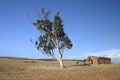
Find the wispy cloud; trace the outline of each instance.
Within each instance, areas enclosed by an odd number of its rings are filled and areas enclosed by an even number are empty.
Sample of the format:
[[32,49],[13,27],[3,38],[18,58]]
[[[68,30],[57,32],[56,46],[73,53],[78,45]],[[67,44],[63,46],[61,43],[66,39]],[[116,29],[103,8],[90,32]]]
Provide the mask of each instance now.
[[112,59],[112,62],[120,62],[120,49],[109,49],[111,50],[106,50],[93,53],[89,53],[89,55],[95,56],[99,56],[108,57]]
[[109,49],[111,50],[100,51],[93,54],[93,55],[100,56],[104,56],[112,58],[120,58],[120,49]]

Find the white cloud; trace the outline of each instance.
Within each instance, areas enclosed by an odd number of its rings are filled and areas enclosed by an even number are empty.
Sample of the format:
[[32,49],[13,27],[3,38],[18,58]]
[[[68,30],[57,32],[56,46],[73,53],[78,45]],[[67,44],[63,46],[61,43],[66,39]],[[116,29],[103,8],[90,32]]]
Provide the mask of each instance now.
[[120,58],[120,50],[118,49],[110,49],[112,50],[108,50],[97,52],[93,55],[100,56],[104,56],[114,58]]
[[99,56],[108,57],[112,59],[112,62],[120,62],[120,49],[110,49],[111,50],[98,51],[100,52],[93,53],[89,53],[89,55],[94,56]]

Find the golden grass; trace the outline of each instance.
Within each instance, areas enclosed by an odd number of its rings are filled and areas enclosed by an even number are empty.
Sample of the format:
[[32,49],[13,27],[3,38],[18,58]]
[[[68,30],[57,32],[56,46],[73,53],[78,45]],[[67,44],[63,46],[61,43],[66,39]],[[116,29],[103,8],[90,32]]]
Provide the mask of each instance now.
[[0,59],[0,80],[120,80],[120,64],[101,65],[82,66],[76,65],[74,64],[77,62],[73,61],[64,61],[64,65],[67,67],[63,69],[62,70],[59,66],[58,62],[56,61],[35,61],[35,63],[32,63],[32,60],[22,60],[6,59]]

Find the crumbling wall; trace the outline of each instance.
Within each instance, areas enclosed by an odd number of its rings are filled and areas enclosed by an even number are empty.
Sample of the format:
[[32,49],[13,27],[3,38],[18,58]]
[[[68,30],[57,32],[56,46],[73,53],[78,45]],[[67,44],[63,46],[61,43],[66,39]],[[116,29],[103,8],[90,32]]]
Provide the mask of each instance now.
[[90,56],[91,57],[87,57],[90,59],[92,65],[93,64],[111,64],[111,59],[106,57],[102,57]]
[[111,64],[111,58],[103,57],[90,56],[88,58],[78,62],[75,63],[77,64],[79,63],[84,64]]
[[110,58],[102,57],[98,57],[98,63],[101,64],[111,64],[111,59]]

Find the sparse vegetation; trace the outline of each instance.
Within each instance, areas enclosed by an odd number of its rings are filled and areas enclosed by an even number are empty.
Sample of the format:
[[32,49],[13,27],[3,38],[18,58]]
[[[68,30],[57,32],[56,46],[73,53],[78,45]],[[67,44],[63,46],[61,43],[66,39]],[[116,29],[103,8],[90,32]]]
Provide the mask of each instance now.
[[68,68],[61,69],[57,61],[48,61],[38,60],[34,60],[35,61],[34,65],[32,62],[33,60],[29,60],[6,59],[0,59],[0,80],[120,80],[120,64],[109,64],[105,65],[105,64],[100,65],[96,65],[84,66],[76,65],[76,61],[64,61],[65,67],[67,67]]

